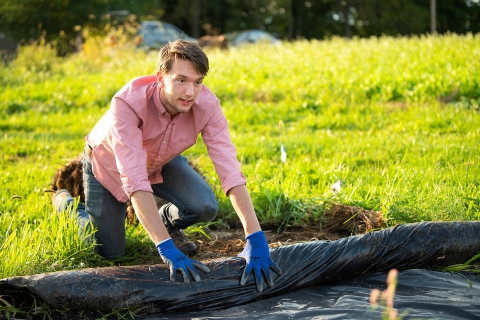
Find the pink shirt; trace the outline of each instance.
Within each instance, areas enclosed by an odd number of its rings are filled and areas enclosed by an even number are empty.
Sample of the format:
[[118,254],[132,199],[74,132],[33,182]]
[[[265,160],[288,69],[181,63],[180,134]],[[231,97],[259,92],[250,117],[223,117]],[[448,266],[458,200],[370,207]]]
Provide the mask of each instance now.
[[178,114],[172,119],[160,101],[159,95],[160,89],[154,75],[135,78],[123,87],[113,98],[109,109],[86,137],[86,142],[93,148],[92,167],[95,178],[120,201],[125,202],[130,198],[132,193],[139,190],[153,192],[151,184],[163,183],[162,166],[176,156],[195,144],[200,132],[225,192],[236,186],[243,185],[247,182],[240,170],[240,164],[236,156],[236,149],[230,138],[227,121],[222,111],[219,100],[207,87],[203,86],[197,99],[189,112]]

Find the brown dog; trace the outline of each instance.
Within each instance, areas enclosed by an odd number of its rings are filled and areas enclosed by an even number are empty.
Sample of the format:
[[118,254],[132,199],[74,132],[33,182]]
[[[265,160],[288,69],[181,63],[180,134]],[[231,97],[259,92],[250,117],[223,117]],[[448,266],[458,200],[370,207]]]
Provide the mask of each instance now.
[[[57,170],[54,175],[50,186],[51,190],[45,190],[48,191],[55,191],[61,189],[67,189],[73,197],[79,197],[81,202],[85,203],[85,199],[83,183],[83,179],[82,156],[77,158],[72,160],[62,167]],[[126,218],[129,224],[138,224],[134,209],[129,199],[127,205]],[[168,202],[160,197],[155,197],[158,209],[159,208]],[[205,179],[205,177],[198,168],[191,160],[187,160],[190,166]]]

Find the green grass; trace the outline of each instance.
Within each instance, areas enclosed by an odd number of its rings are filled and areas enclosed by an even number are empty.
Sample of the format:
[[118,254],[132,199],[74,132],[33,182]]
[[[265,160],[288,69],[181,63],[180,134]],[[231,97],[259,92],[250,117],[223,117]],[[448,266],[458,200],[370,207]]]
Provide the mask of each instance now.
[[[480,220],[480,110],[480,36],[445,35],[436,37],[382,38],[284,43],[280,46],[255,46],[224,51],[210,50],[211,70],[205,82],[221,100],[257,212],[261,222],[283,227],[305,224],[321,224],[326,204],[331,201],[382,211],[389,226],[405,222]],[[145,53],[129,47],[105,48],[97,41],[90,40],[83,53],[64,59],[57,58],[47,44],[25,47],[15,62],[0,66],[0,179],[0,278],[59,270],[108,265],[113,263],[101,259],[80,239],[72,221],[54,214],[48,197],[44,193],[56,169],[81,153],[85,136],[108,107],[112,95],[130,78],[156,72],[156,53]],[[221,207],[217,223],[223,224],[237,217],[222,191],[205,147],[201,143],[184,153],[198,162],[219,198]],[[158,254],[141,226],[128,226],[127,256],[117,264],[134,264]],[[280,144],[285,146],[287,157],[286,164],[280,161]],[[331,185],[341,180],[341,193],[332,192]],[[202,233],[202,228],[190,231]]]

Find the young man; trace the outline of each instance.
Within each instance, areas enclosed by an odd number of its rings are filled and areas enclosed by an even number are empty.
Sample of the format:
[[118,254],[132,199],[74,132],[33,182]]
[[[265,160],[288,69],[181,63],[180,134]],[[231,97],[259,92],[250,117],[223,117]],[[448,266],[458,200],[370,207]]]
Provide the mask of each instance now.
[[[196,143],[197,136],[201,133],[222,185],[244,227],[247,243],[240,256],[245,258],[246,266],[240,281],[241,286],[245,284],[251,270],[254,271],[258,291],[263,289],[263,272],[269,286],[273,285],[270,268],[281,275],[281,271],[271,259],[267,242],[256,216],[236,154],[236,150],[230,139],[227,121],[224,116],[218,98],[202,83],[209,69],[208,58],[198,44],[180,39],[165,45],[160,51],[156,75],[139,77],[130,81],[113,97],[110,108],[87,136],[83,161],[85,205],[78,205],[77,213],[78,223],[86,229],[91,223],[97,230],[95,234],[98,252],[107,259],[113,259],[123,255],[125,251],[125,237],[124,218],[126,202],[130,198],[139,220],[158,249],[160,256],[170,268],[170,279],[175,280],[177,270],[182,273],[185,282],[189,282],[189,272],[197,282],[201,279],[196,268],[209,273],[207,266],[184,255],[197,252],[195,244],[187,239],[182,230],[195,223],[211,221],[217,214],[218,204],[210,187],[189,165],[181,153]],[[53,204],[59,212],[74,200],[67,190],[58,190],[53,197]],[[170,202],[157,210],[154,194]]]

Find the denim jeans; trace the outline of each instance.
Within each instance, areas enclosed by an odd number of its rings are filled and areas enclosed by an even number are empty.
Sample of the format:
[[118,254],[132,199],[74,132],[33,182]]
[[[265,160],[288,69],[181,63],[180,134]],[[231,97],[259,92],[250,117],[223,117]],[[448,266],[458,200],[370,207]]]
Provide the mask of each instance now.
[[[207,222],[214,219],[218,210],[218,203],[212,189],[204,180],[188,163],[184,156],[180,155],[173,159],[162,168],[163,184],[152,184],[153,194],[169,202],[160,208],[159,212],[169,232],[179,229],[184,229],[198,222]],[[108,190],[101,185],[93,175],[90,157],[84,152],[83,163],[83,174],[85,198],[85,206],[79,203],[76,213],[76,219],[83,232],[87,232],[92,225],[95,229],[96,249],[98,253],[107,259],[113,259],[125,255],[125,225],[126,203],[119,202]],[[67,197],[66,205],[71,205],[74,198]]]

